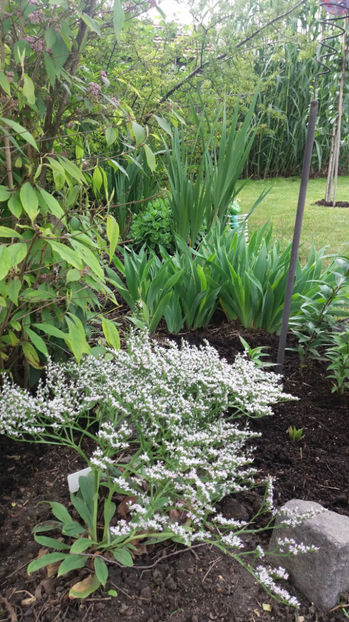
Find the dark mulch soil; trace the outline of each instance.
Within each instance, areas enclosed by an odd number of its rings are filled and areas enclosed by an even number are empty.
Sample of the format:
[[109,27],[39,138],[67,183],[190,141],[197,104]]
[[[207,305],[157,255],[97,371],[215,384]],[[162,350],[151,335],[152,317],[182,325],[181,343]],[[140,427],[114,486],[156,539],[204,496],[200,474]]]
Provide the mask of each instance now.
[[321,200],[317,201],[315,204],[317,205],[329,207],[336,207],[349,208],[349,202],[343,201],[337,201],[334,206],[332,201],[327,201],[324,199]]
[[[253,622],[269,621],[330,622],[346,619],[340,607],[328,613],[319,611],[289,585],[289,590],[301,600],[302,606],[298,613],[273,601],[234,560],[205,545],[184,551],[173,544],[157,548],[153,552],[136,559],[137,568],[125,569],[112,566],[107,588],[118,591],[118,597],[109,596],[106,591],[96,593],[84,602],[70,601],[67,595],[69,584],[76,583],[78,572],[71,578],[48,577],[44,570],[27,577],[26,564],[38,554],[39,546],[32,540],[31,529],[38,521],[49,518],[48,506],[38,504],[43,498],[67,503],[66,474],[80,468],[80,460],[65,449],[44,447],[14,442],[0,436],[1,533],[0,550],[0,621],[48,621],[116,622],[129,620],[133,622]],[[271,474],[275,479],[275,496],[278,506],[292,498],[314,500],[339,513],[349,515],[349,472],[348,465],[349,447],[348,402],[331,393],[331,387],[320,362],[300,370],[297,355],[289,352],[285,365],[285,390],[300,397],[300,401],[283,404],[277,407],[273,417],[252,422],[252,428],[263,434],[257,442],[255,462],[261,476]],[[242,334],[251,346],[267,345],[275,358],[277,338],[264,333],[240,330],[236,325],[224,324],[182,335],[190,342],[198,345],[205,337],[230,362],[241,347],[238,334]],[[248,517],[259,504],[258,494],[252,493],[242,499],[242,506],[232,498],[225,499],[222,510],[228,516],[239,512]],[[289,425],[304,429],[304,439],[297,443],[291,441],[287,432]],[[166,336],[160,332],[157,337],[161,340]]]

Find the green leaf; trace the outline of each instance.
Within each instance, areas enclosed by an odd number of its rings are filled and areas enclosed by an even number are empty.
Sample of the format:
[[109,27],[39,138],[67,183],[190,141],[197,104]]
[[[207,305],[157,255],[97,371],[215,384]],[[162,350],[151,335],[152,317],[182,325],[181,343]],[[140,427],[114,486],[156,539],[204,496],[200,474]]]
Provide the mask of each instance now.
[[62,534],[65,535],[73,537],[77,537],[81,534],[86,532],[86,529],[76,521],[72,521],[71,523],[67,523],[63,526],[62,530]]
[[0,202],[3,202],[8,201],[8,200],[11,196],[11,194],[7,186],[1,185],[0,186]]
[[94,19],[87,14],[82,12],[80,16],[85,23],[89,28],[92,31],[96,33],[100,36],[101,34],[100,28],[98,24],[95,19]]
[[42,188],[40,188],[39,191],[50,213],[54,215],[56,218],[60,219],[64,214],[64,212],[58,201],[52,195]]
[[171,127],[167,121],[163,118],[156,115],[153,115],[156,120],[162,129],[168,134],[172,137],[172,132]]
[[16,218],[20,218],[21,214],[22,214],[23,210],[18,191],[16,191],[10,198],[8,202],[8,207],[10,211]]
[[11,238],[13,237],[20,238],[22,237],[18,232],[13,229],[7,227],[1,226],[0,227],[0,238]]
[[102,318],[102,326],[103,332],[107,342],[113,349],[118,350],[120,349],[120,338],[119,333],[114,323],[110,320],[106,318]]
[[105,131],[106,142],[108,146],[112,145],[116,140],[118,135],[116,128],[108,126]]
[[0,85],[6,94],[10,96],[11,94],[10,82],[9,81],[6,75],[3,71],[0,71]]
[[22,285],[20,280],[18,277],[14,277],[16,278],[10,280],[8,283],[8,289],[7,293],[10,300],[17,306],[18,302],[18,295]]
[[38,559],[33,560],[28,566],[27,570],[28,574],[30,574],[50,564],[58,562],[64,560],[67,556],[67,554],[55,552],[44,555]]
[[35,97],[35,89],[34,84],[31,78],[26,74],[24,74],[23,77],[23,93],[27,100],[30,106],[31,105],[35,105],[36,98]]
[[44,33],[46,45],[48,49],[51,49],[54,44],[56,40],[56,31],[50,27],[45,30],[45,35]]
[[66,158],[62,156],[58,156],[57,155],[58,161],[63,168],[71,177],[77,181],[82,184],[86,184],[86,179],[79,167],[72,162]]
[[64,505],[58,502],[52,502],[48,501],[49,505],[51,506],[51,510],[54,516],[60,521],[65,524],[65,523],[69,523],[73,522],[73,519]]
[[137,147],[145,141],[146,135],[145,129],[135,121],[132,121],[131,126],[132,124],[132,128],[135,138]]
[[50,548],[56,549],[58,551],[69,550],[70,546],[67,544],[59,540],[46,536],[39,536],[35,534],[34,533],[34,537],[35,541],[43,546]]
[[123,548],[125,549],[114,549],[113,548],[112,553],[116,561],[117,561],[124,566],[128,566],[129,567],[133,566],[133,561],[132,557],[130,553],[127,549]]
[[96,576],[97,575],[92,574],[87,577],[81,581],[73,585],[69,592],[69,598],[73,599],[78,598],[85,598],[95,591],[100,587],[100,582]]
[[32,330],[28,327],[25,331],[25,332],[28,336],[33,344],[37,350],[46,356],[48,356],[48,352],[47,347],[43,339]]
[[57,75],[60,73],[50,56],[50,55],[45,52],[44,53],[44,63],[46,72],[50,82],[51,86],[54,87],[56,80]]
[[4,245],[0,245],[0,281],[5,278],[10,270],[11,270],[12,266],[11,256],[8,247]]
[[52,46],[52,53],[54,62],[59,68],[63,68],[67,59],[69,55],[69,50],[63,38],[60,33],[56,32],[56,39]]
[[109,573],[108,568],[104,560],[100,557],[95,557],[94,560],[94,567],[96,574],[97,577],[101,584],[105,587],[108,576]]
[[83,244],[75,239],[71,237],[71,243],[74,248],[77,252],[77,255],[81,257],[83,260],[91,269],[98,278],[104,282],[104,273],[102,268],[95,254]]
[[107,227],[106,227],[109,244],[109,260],[111,261],[115,251],[118,242],[119,236],[119,225],[115,219],[112,215],[108,214],[107,219]]
[[83,354],[89,354],[90,350],[90,346],[88,344],[86,339],[85,330],[81,320],[72,314],[69,314],[71,318],[67,317],[66,316],[66,320],[69,330],[68,336],[65,337],[65,341],[68,346],[71,350],[75,357],[78,363],[80,363]]
[[36,351],[32,344],[28,342],[24,342],[22,345],[22,350],[25,357],[25,358],[34,369],[39,369],[41,368],[40,364],[40,360]]
[[71,554],[65,558],[60,565],[58,569],[57,576],[61,576],[73,570],[83,568],[89,557],[78,555]]
[[8,248],[8,252],[11,260],[11,267],[15,267],[26,257],[27,253],[27,244],[23,243],[13,243],[15,244],[11,244]]
[[30,218],[33,223],[39,211],[38,207],[39,205],[39,201],[38,196],[36,191],[29,182],[25,182],[20,190],[20,199],[24,210]]
[[30,132],[26,130],[23,126],[16,122],[12,120],[7,118],[1,117],[0,120],[1,121],[7,126],[13,129],[16,133],[20,134],[21,138],[23,139],[36,149],[38,152],[38,147],[36,142],[34,138]]
[[155,156],[153,152],[148,145],[145,144],[144,147],[147,163],[151,171],[154,172],[156,168],[156,160]]
[[119,39],[119,36],[121,32],[124,22],[124,13],[121,2],[120,0],[114,0],[113,13],[113,19],[114,31],[116,39]]
[[94,543],[91,539],[87,538],[78,538],[72,545],[70,549],[71,554],[72,553],[80,553],[85,551],[93,545]]
[[52,250],[56,252],[62,259],[75,268],[79,270],[82,270],[83,265],[79,256],[77,252],[71,248],[61,243],[52,240],[48,240],[49,245],[51,246]]
[[68,271],[66,277],[66,283],[79,281],[81,279],[81,275],[80,271],[74,268],[69,270]]
[[92,178],[93,188],[95,194],[97,194],[100,190],[102,186],[103,180],[103,178],[99,167],[97,165],[94,170]]
[[46,323],[37,323],[32,325],[34,326],[34,327],[39,329],[47,335],[55,337],[59,339],[65,339],[66,335],[63,331],[57,328],[53,325]]

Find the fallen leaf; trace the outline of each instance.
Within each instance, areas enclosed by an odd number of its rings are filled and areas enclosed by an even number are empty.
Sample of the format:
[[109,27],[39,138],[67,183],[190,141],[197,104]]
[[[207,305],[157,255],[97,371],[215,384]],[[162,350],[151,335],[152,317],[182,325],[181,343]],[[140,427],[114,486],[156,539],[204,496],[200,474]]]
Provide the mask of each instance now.
[[59,567],[61,563],[62,562],[56,562],[48,565],[47,564],[46,570],[46,574],[47,578],[51,578],[55,576],[56,576]]
[[69,592],[69,599],[85,598],[93,592],[98,589],[100,585],[100,581],[98,579],[95,574],[90,574],[83,580],[78,582],[72,586]]
[[262,605],[263,610],[266,611],[271,612],[272,610],[272,608],[270,604],[264,603]]

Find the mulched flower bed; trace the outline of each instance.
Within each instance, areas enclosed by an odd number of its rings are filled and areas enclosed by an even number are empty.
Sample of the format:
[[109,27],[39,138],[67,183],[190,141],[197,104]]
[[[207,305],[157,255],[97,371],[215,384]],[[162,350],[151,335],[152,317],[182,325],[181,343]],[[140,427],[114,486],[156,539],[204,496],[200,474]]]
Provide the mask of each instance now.
[[316,204],[317,205],[329,207],[335,207],[348,208],[349,206],[349,202],[343,201],[337,201],[334,206],[332,201],[327,201],[324,199],[317,201]]
[[[50,517],[48,505],[37,504],[44,499],[67,502],[66,475],[82,466],[78,458],[66,449],[19,443],[0,437],[0,520],[2,537],[0,543],[0,621],[47,621],[116,622],[129,620],[133,622],[245,622],[270,621],[329,622],[346,619],[340,607],[331,612],[320,612],[289,585],[290,591],[303,603],[298,613],[275,602],[255,583],[250,575],[230,558],[206,545],[186,550],[173,543],[160,546],[135,559],[135,568],[112,567],[106,591],[96,593],[84,601],[70,601],[67,595],[69,586],[76,581],[79,571],[58,579],[43,570],[30,576],[26,575],[26,566],[37,554],[40,547],[32,540],[31,529],[36,523]],[[299,397],[301,401],[282,404],[274,408],[275,416],[251,422],[251,428],[263,434],[256,442],[255,463],[261,478],[269,474],[274,477],[275,502],[279,506],[293,497],[317,501],[337,513],[349,515],[349,451],[348,400],[331,393],[331,383],[326,379],[324,366],[317,362],[300,370],[297,353],[291,352],[286,356],[284,390]],[[205,338],[230,362],[241,348],[239,333],[253,346],[268,345],[275,360],[277,338],[264,333],[244,330],[233,324],[224,324],[181,335],[190,343],[198,344]],[[242,519],[253,515],[260,501],[259,493],[253,491],[240,499],[226,498],[222,504],[222,513]],[[304,438],[299,442],[292,442],[287,432],[289,426],[303,428]],[[107,595],[110,588],[118,593],[118,597]],[[161,342],[167,335],[160,331],[157,336]]]

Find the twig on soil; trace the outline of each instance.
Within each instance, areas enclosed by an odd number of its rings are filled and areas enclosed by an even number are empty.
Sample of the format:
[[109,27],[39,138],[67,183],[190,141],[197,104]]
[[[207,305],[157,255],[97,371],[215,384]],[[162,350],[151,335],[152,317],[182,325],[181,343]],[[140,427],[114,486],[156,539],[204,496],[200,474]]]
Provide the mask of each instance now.
[[84,615],[84,617],[83,617],[81,622],[85,622],[87,619],[88,614],[89,614],[92,607],[92,603],[87,609],[86,613]]
[[10,617],[10,622],[18,622],[17,614],[16,613],[13,607],[8,601],[7,599],[0,595],[0,602],[3,603],[3,604],[7,610]]
[[222,558],[221,556],[211,562],[209,567],[204,576],[202,580],[202,582],[203,584],[208,575],[214,567]]
[[112,581],[111,585],[117,589],[115,590],[118,590],[130,599],[133,600],[134,600],[134,596],[132,596],[124,589],[118,586],[114,583]]
[[11,573],[6,576],[5,578],[0,581],[0,585],[7,582],[7,580],[18,572],[23,568],[29,564],[29,562],[26,562],[20,566],[15,570]]

